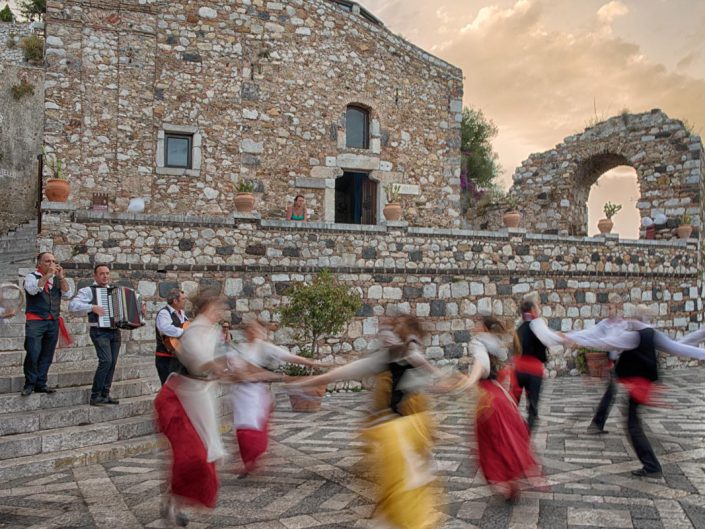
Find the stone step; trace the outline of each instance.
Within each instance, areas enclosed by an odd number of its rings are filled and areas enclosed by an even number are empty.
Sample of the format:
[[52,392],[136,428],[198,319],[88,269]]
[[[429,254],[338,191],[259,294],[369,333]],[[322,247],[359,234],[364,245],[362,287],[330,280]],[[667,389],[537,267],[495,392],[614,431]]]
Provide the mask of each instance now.
[[[71,388],[59,389],[54,394],[34,393],[28,396],[22,396],[18,393],[0,394],[0,414],[25,412],[29,413],[35,410],[85,405],[89,403],[91,388],[91,384]],[[133,379],[122,381],[117,381],[112,384],[111,394],[114,398],[121,399],[155,394],[160,387],[159,380],[155,379]]]
[[[87,345],[83,347],[57,348],[54,355],[53,366],[64,362],[78,362],[96,359],[96,353],[93,345]],[[16,349],[12,350],[0,351],[0,367],[17,367],[21,373],[25,353],[24,349]],[[122,358],[124,349],[121,349],[120,355]]]
[[[97,366],[97,359],[94,352],[92,361],[66,362],[53,365],[49,372],[48,379],[49,386],[60,388],[68,388],[92,384],[93,377]],[[147,379],[156,377],[156,370],[153,362],[147,362],[143,358],[127,357],[118,359],[113,380],[116,381],[145,378]],[[16,366],[0,367],[0,394],[21,391],[24,385],[24,373]]]
[[29,434],[29,433],[68,427],[102,423],[131,417],[152,416],[154,395],[150,395],[121,399],[119,405],[101,406],[82,405],[69,407],[64,409],[41,409],[30,412],[13,413],[0,416],[0,436],[9,436],[17,434]]
[[155,434],[146,436],[96,445],[13,458],[0,461],[0,481],[5,482],[22,477],[58,473],[74,467],[100,463],[155,451],[168,446],[166,440]]

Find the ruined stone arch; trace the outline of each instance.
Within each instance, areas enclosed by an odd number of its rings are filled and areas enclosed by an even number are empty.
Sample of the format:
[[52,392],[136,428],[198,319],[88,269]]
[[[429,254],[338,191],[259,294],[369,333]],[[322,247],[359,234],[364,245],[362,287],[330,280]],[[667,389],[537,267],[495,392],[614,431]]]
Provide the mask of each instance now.
[[599,123],[579,134],[568,137],[553,149],[543,153],[531,155],[515,172],[513,186],[510,192],[518,196],[523,207],[524,225],[529,231],[587,236],[587,201],[590,190],[600,176],[610,169],[622,165],[632,166],[636,171],[641,195],[637,204],[641,217],[663,213],[669,218],[669,227],[677,225],[681,216],[686,213],[691,215],[695,238],[700,236],[703,214],[703,147],[700,138],[691,134],[681,121],[672,119],[659,110],[639,114],[623,114]]

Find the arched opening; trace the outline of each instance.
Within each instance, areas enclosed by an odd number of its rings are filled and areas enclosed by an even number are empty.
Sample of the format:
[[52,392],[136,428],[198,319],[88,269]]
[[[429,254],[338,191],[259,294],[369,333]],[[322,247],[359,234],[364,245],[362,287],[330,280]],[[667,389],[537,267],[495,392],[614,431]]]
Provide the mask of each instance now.
[[605,217],[603,207],[608,202],[619,204],[623,207],[612,219],[614,223],[613,232],[626,239],[639,239],[639,231],[641,220],[640,213],[636,206],[640,198],[640,189],[636,170],[632,166],[620,165],[602,174],[591,188],[587,202],[588,218],[588,234],[592,236],[600,233],[597,227],[599,220]]
[[369,149],[369,110],[359,105],[351,105],[347,105],[346,114],[346,148]]
[[377,182],[371,179],[367,173],[355,172],[345,172],[342,177],[335,179],[335,222],[350,224],[377,224]]

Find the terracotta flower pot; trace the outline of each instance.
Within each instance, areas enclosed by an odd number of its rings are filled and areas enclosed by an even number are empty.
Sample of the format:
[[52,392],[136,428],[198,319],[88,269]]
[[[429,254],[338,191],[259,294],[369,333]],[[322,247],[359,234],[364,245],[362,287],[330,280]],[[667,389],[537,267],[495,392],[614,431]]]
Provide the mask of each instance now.
[[238,192],[235,197],[234,202],[236,208],[238,212],[247,213],[251,212],[254,209],[255,199],[254,195],[251,193],[242,192]]
[[612,229],[614,224],[612,220],[611,219],[603,218],[605,219],[600,219],[598,223],[598,228],[601,234],[605,234],[610,233]]
[[402,215],[402,211],[400,203],[387,203],[383,209],[383,214],[386,220],[391,221],[396,221],[400,219]]
[[291,405],[293,411],[298,412],[315,412],[320,411],[322,399],[326,391],[327,386],[325,385],[305,389],[303,395],[291,394],[289,397]]
[[693,227],[692,229],[692,225],[688,224],[679,225],[676,229],[677,234],[680,239],[688,239],[692,233]]
[[585,355],[588,373],[589,376],[594,377],[602,377],[606,376],[609,369],[609,360],[606,352],[586,352]]
[[515,211],[511,211],[503,214],[503,222],[505,227],[510,228],[514,228],[518,227],[521,221],[521,214]]
[[51,178],[47,180],[44,190],[46,197],[49,201],[56,202],[67,202],[70,192],[70,186],[67,180]]

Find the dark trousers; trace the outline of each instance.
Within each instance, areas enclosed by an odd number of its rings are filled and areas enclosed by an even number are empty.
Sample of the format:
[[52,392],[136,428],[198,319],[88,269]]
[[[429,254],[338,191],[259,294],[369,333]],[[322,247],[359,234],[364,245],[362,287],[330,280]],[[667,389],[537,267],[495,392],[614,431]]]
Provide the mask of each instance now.
[[25,326],[25,337],[24,346],[26,353],[23,366],[25,379],[24,388],[46,388],[48,372],[52,363],[59,336],[59,320],[27,320]]
[[616,396],[617,392],[617,387],[614,379],[614,375],[612,371],[610,371],[607,388],[600,402],[591,423],[596,426],[599,430],[603,430]]
[[630,397],[628,407],[628,430],[630,441],[636,453],[644,468],[648,472],[657,472],[661,471],[661,466],[645,434],[638,414],[639,404]]
[[518,387],[526,393],[528,417],[527,420],[529,432],[533,431],[538,415],[539,399],[542,385],[543,377],[521,372],[516,373]]
[[155,366],[162,386],[165,384],[166,380],[171,373],[180,371],[181,364],[177,358],[173,357],[155,356]]
[[112,381],[121,343],[121,335],[119,329],[103,329],[92,327],[90,330],[90,337],[96,350],[98,360],[98,364],[94,378],[91,393],[91,398],[104,397],[109,396]]

